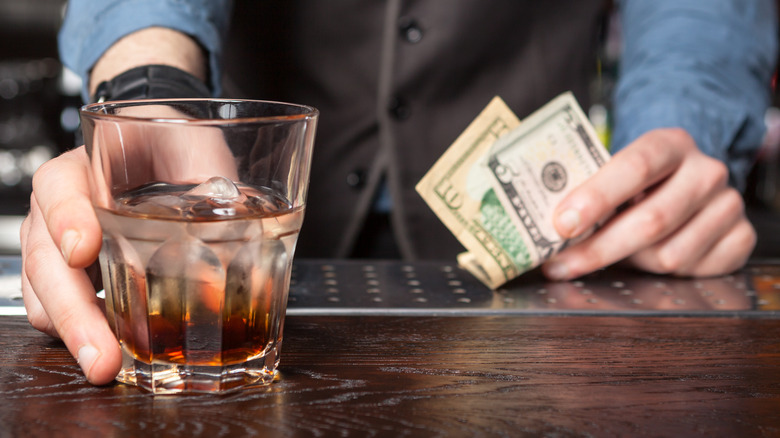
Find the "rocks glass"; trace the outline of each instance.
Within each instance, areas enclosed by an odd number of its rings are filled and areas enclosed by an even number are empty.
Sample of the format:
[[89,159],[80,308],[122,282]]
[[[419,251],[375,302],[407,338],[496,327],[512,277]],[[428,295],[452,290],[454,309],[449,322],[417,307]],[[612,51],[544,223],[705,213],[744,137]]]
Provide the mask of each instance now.
[[86,105],[81,111],[83,133],[91,167],[91,196],[103,233],[100,263],[103,277],[108,320],[123,348],[123,366],[116,380],[160,393],[195,392],[218,392],[271,383],[277,373],[293,255],[304,212],[318,111],[308,106],[263,101],[204,99],[170,99],[108,102]]

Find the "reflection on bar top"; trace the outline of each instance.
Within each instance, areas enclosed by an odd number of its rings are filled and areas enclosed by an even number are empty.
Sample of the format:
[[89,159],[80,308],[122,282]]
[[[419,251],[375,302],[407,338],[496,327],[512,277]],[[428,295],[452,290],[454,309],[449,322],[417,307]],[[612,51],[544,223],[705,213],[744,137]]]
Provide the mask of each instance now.
[[[537,272],[531,272],[513,281],[496,291],[491,291],[454,263],[357,260],[317,260],[299,259],[294,262],[288,310],[291,315],[335,314],[340,315],[443,315],[528,314],[577,314],[639,316],[723,316],[780,317],[780,262],[752,263],[734,274],[715,278],[689,279],[649,274],[614,267],[596,272],[575,281],[565,282],[549,282]],[[23,314],[20,285],[21,260],[17,257],[0,257],[0,315]]]

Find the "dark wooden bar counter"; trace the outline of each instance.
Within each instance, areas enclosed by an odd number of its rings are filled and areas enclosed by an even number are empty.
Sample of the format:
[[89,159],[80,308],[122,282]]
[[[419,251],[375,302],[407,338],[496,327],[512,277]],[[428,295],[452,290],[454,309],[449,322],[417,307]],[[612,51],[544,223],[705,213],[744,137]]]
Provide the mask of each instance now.
[[[465,277],[446,277],[454,296],[472,298],[441,305],[422,267],[412,277],[391,272],[411,273],[409,266],[325,265],[299,265],[286,324],[280,379],[270,386],[222,395],[153,396],[137,388],[116,384],[100,387],[90,386],[62,344],[32,329],[24,316],[0,316],[0,436],[208,436],[212,437],[267,436],[780,436],[780,322],[774,265],[748,268],[741,274],[707,282],[645,277],[656,295],[670,300],[639,309],[628,307],[651,302],[652,297],[628,276],[606,272],[573,284],[542,284],[534,276],[519,286],[496,292],[485,291]],[[407,276],[405,291],[420,306],[394,304],[392,278]],[[350,306],[349,292],[360,285],[371,301],[384,307]],[[309,305],[322,285],[323,302],[335,307]],[[371,274],[357,282],[351,269]],[[306,270],[328,274],[311,279]],[[479,304],[481,290],[489,304]],[[578,304],[569,298],[587,297]],[[454,310],[456,303],[470,306]],[[691,307],[694,296],[702,300]]]

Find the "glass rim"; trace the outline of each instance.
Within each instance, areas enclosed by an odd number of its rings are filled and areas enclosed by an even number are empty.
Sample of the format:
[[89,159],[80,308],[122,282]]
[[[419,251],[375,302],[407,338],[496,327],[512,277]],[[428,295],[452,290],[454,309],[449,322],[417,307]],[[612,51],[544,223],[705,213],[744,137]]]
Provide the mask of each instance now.
[[[218,98],[155,98],[151,99],[117,100],[113,101],[98,102],[82,105],[79,110],[80,114],[93,119],[99,119],[109,121],[132,121],[142,123],[150,123],[159,124],[163,123],[195,125],[214,125],[237,124],[265,122],[292,122],[316,118],[319,114],[319,109],[306,105],[277,101],[250,99]],[[220,119],[214,118],[204,118],[150,117],[110,114],[105,112],[100,112],[100,108],[115,107],[129,107],[149,105],[178,104],[214,103],[235,104],[265,104],[275,106],[297,108],[301,110],[300,114],[271,115],[261,116],[250,116]]]

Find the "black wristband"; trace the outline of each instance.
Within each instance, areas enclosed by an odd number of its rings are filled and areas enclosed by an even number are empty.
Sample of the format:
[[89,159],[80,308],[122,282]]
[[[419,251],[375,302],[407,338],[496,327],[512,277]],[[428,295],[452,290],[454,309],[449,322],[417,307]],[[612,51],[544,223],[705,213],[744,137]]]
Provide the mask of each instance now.
[[147,65],[128,70],[120,74],[109,81],[104,81],[98,85],[95,95],[91,97],[91,102],[99,102],[119,100],[129,100],[147,98],[201,98],[212,97],[208,86],[198,78],[180,69],[164,65]]

